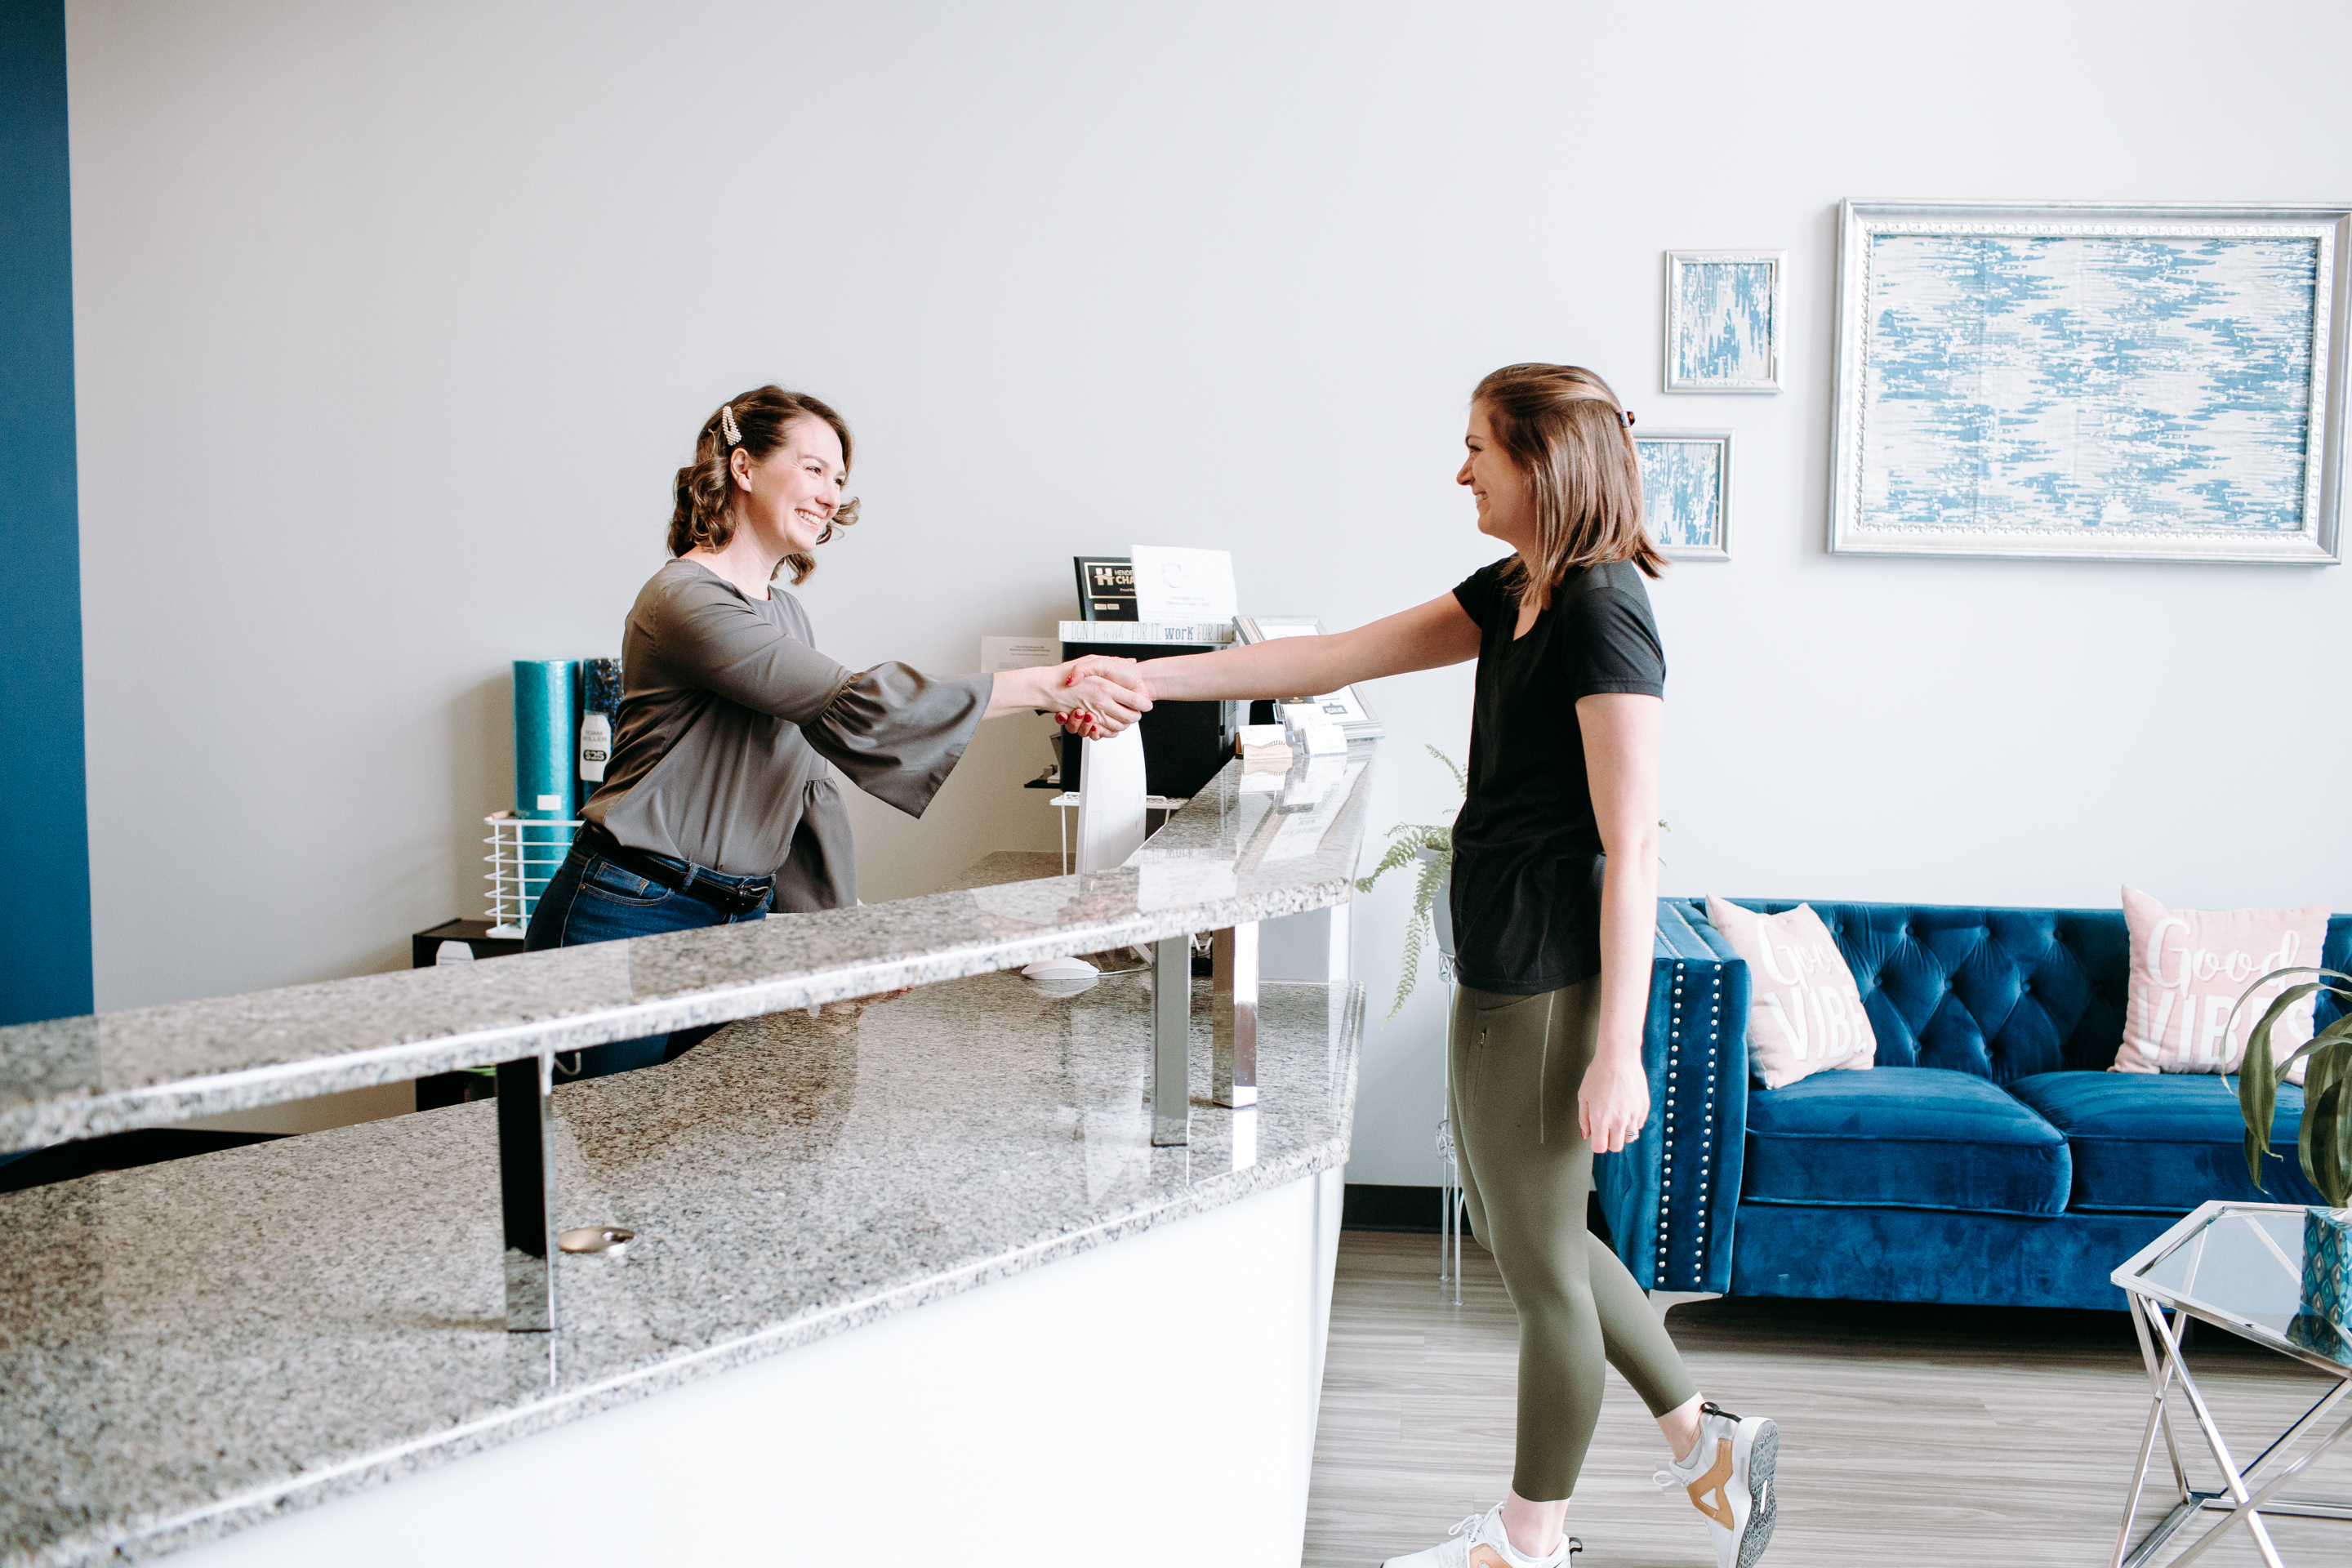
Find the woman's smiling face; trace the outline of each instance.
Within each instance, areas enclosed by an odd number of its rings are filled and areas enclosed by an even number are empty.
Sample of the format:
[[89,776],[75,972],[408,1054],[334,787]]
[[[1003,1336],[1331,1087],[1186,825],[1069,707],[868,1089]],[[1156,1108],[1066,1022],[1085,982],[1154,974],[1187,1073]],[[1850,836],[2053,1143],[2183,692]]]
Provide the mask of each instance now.
[[1533,548],[1537,531],[1531,486],[1527,476],[1503,449],[1492,430],[1484,405],[1473,405],[1465,440],[1468,454],[1456,477],[1457,482],[1470,489],[1475,500],[1478,530],[1517,550]]
[[847,475],[840,438],[824,419],[803,416],[785,427],[781,445],[763,461],[754,464],[740,449],[730,460],[743,519],[765,549],[777,555],[810,552],[842,502]]

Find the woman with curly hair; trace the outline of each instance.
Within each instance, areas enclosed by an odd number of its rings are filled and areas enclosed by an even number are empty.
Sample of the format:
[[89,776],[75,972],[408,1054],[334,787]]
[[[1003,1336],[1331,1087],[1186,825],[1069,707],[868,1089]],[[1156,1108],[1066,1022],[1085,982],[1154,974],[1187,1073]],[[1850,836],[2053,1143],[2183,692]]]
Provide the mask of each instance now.
[[[774,581],[787,565],[795,587],[815,569],[814,551],[856,521],[858,502],[845,496],[854,446],[846,421],[820,399],[767,385],[733,397],[701,425],[693,462],[677,471],[667,562],[641,589],[624,626],[623,692],[606,778],[582,813],[585,824],[533,911],[525,945],[533,951],[856,904],[852,833],[839,788],[843,781],[919,817],[954,767],[982,720],[1043,708],[1087,735],[1114,736],[1149,708],[1129,660],[1094,658],[1043,668],[935,679],[898,661],[852,672],[821,653],[801,603]],[[670,1058],[699,1041],[707,1028],[588,1048],[569,1076],[598,1077]]]

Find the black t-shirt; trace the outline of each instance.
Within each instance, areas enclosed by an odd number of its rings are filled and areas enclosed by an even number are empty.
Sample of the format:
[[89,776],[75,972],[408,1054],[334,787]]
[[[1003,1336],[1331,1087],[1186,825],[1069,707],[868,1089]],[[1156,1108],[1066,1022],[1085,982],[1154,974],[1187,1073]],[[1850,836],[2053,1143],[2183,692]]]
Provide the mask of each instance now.
[[1632,563],[1612,563],[1571,572],[1524,637],[1514,642],[1520,596],[1501,580],[1517,557],[1507,557],[1475,573],[1454,591],[1481,631],[1466,799],[1455,824],[1450,904],[1462,984],[1506,994],[1534,994],[1578,983],[1599,973],[1602,853],[1574,703],[1593,693],[1664,694],[1664,659],[1641,573]]

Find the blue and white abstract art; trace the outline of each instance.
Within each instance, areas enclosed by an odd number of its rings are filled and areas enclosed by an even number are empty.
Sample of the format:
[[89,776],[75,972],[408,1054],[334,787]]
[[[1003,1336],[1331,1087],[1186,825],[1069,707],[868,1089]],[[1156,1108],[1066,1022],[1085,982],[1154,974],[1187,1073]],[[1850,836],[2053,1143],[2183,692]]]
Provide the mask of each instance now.
[[2178,209],[2142,222],[1849,221],[1842,316],[1833,548],[1899,552],[2252,561],[2334,560],[2333,509],[2324,492],[2336,223],[2186,222]]
[[1784,252],[1667,251],[1664,390],[1671,392],[1773,393],[1780,390]]
[[1727,560],[1730,486],[1730,433],[1727,431],[1667,431],[1635,435],[1646,521],[1654,542],[1668,558],[1681,560]]

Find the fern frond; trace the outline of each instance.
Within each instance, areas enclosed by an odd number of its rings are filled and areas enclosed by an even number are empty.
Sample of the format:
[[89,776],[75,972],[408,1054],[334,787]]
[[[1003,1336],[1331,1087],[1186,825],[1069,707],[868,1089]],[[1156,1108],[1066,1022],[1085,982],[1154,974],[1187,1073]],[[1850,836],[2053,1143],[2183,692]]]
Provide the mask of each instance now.
[[1433,850],[1449,859],[1451,851],[1450,830],[1438,826],[1400,824],[1388,830],[1392,841],[1370,874],[1356,879],[1355,886],[1359,892],[1369,892],[1381,876],[1412,862],[1423,850]]
[[1409,915],[1402,957],[1399,989],[1382,1023],[1393,1018],[1417,985],[1418,967],[1427,936],[1434,931],[1433,913],[1436,898],[1444,879],[1447,864],[1445,860],[1424,860],[1415,883],[1412,910]]
[[1417,919],[1408,923],[1403,945],[1398,990],[1391,1007],[1383,1019],[1383,1024],[1394,1017],[1417,984],[1418,967],[1424,939],[1424,925]]
[[[1433,913],[1435,898],[1453,858],[1452,826],[1399,824],[1387,830],[1390,845],[1371,872],[1355,882],[1358,892],[1369,892],[1382,875],[1425,856],[1415,881],[1412,910],[1404,934],[1398,991],[1383,1022],[1394,1018],[1417,985],[1419,963],[1427,939],[1434,931]],[[1466,795],[1466,777],[1462,767],[1433,744],[1424,748],[1448,770],[1459,792]]]
[[1455,783],[1457,793],[1466,795],[1466,776],[1463,768],[1433,744],[1425,743],[1424,748],[1446,768]]
[[1445,864],[1440,861],[1425,861],[1416,883],[1412,914],[1415,924],[1433,924],[1433,912],[1436,895],[1444,877]]
[[1370,873],[1357,879],[1354,885],[1359,892],[1370,892],[1377,881],[1387,873],[1414,860],[1417,845],[1408,842],[1391,844]]

